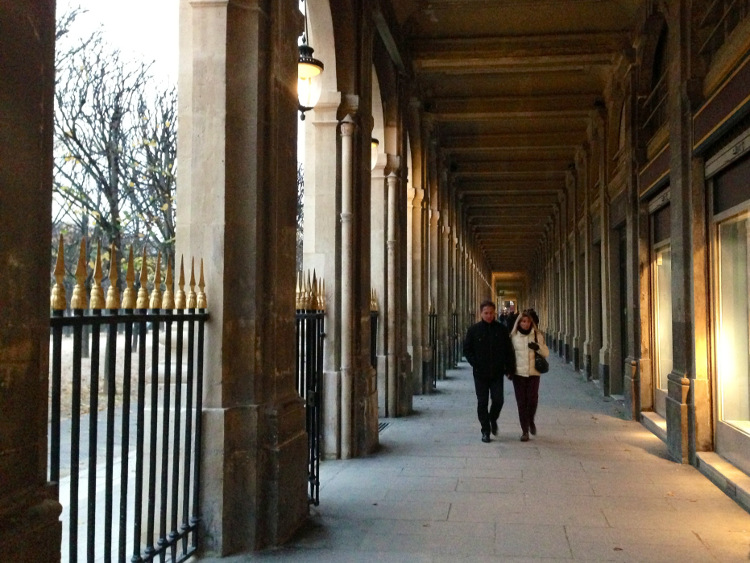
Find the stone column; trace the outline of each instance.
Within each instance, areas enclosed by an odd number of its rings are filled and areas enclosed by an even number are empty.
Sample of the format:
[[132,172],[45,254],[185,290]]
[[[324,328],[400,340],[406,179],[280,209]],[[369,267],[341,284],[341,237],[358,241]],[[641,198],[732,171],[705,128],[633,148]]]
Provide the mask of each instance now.
[[352,248],[353,244],[352,208],[353,156],[352,137],[355,127],[351,116],[347,116],[341,124],[341,235],[342,239],[341,274],[342,279],[341,290],[341,410],[341,458],[347,459],[353,456],[353,423],[352,419],[353,399],[353,354],[352,350],[354,310],[353,284],[354,280],[353,265],[354,260]]
[[451,340],[450,336],[451,332],[450,327],[451,306],[450,295],[450,280],[451,228],[448,210],[446,203],[443,213],[446,219],[441,230],[441,236],[440,240],[441,250],[441,269],[439,295],[440,308],[439,312],[441,347],[442,351],[441,356],[441,378],[445,377],[449,364]]
[[422,211],[424,191],[418,188],[409,189],[407,200],[407,217],[408,221],[407,234],[407,284],[408,288],[407,301],[407,307],[409,322],[407,334],[408,342],[408,351],[413,359],[412,378],[411,388],[414,393],[422,393],[422,341],[423,337],[422,328],[422,318],[424,311],[422,306],[423,286],[422,268],[423,254]]
[[590,287],[590,256],[591,234],[589,193],[590,193],[590,173],[591,159],[590,149],[592,141],[590,132],[587,150],[581,150],[580,165],[577,169],[579,193],[583,200],[583,215],[578,229],[576,258],[578,265],[577,270],[579,275],[578,284],[578,313],[577,346],[579,353],[577,368],[586,379],[590,379],[590,338],[591,334]]
[[370,236],[371,266],[370,285],[376,296],[379,308],[379,320],[375,354],[377,363],[378,405],[379,417],[385,417],[390,416],[388,407],[389,395],[388,339],[389,329],[389,298],[388,288],[389,278],[387,245],[389,212],[387,197],[386,171],[387,157],[382,152],[371,174]]
[[386,179],[387,187],[387,315],[387,366],[388,388],[388,403],[387,416],[394,417],[400,415],[399,400],[400,393],[397,344],[398,328],[397,275],[398,250],[397,245],[397,175],[400,165],[399,157],[394,155],[388,155],[389,171]]
[[213,299],[209,302],[211,318],[206,329],[206,342],[201,493],[203,550],[221,555],[249,551],[285,542],[307,518],[307,440],[304,405],[296,389],[293,337],[295,330],[296,138],[297,120],[295,40],[303,22],[295,4],[288,2],[269,3],[261,0],[185,1],[181,7],[180,121],[179,245],[187,255],[204,256],[206,284]]
[[326,292],[325,340],[323,366],[322,397],[322,454],[324,458],[335,459],[340,456],[341,388],[340,358],[341,324],[339,319],[341,302],[337,297],[340,291],[341,244],[340,235],[340,201],[337,195],[337,183],[330,180],[337,177],[338,126],[339,122],[336,115],[341,102],[341,95],[336,92],[325,92],[313,111],[306,114],[305,129],[306,143],[304,171],[305,185],[304,214],[303,262],[305,270],[314,270],[320,279],[324,279]]
[[[693,228],[705,220],[702,204],[695,206],[701,197],[694,198],[693,189],[701,184],[692,181],[692,121],[686,86],[690,76],[690,16],[683,11],[690,9],[686,3],[678,3],[678,12],[670,16],[667,51],[669,59],[667,105],[669,118],[670,160],[670,196],[672,272],[671,282],[673,346],[673,367],[668,376],[668,395],[666,399],[667,429],[667,445],[670,457],[679,462],[686,462],[695,457],[695,434],[696,390],[700,391],[698,400],[707,401],[708,389],[705,372],[696,382],[695,344],[696,326],[693,291],[693,276],[698,274],[698,287],[706,282],[703,258],[699,258],[699,267],[695,268],[694,257]],[[705,311],[700,311],[701,335],[706,333]]]
[[0,266],[6,281],[1,301],[0,334],[0,488],[0,560],[12,562],[60,561],[61,529],[57,483],[47,483],[47,411],[50,326],[50,268],[54,86],[55,4],[54,0],[9,0],[0,4],[0,165]]

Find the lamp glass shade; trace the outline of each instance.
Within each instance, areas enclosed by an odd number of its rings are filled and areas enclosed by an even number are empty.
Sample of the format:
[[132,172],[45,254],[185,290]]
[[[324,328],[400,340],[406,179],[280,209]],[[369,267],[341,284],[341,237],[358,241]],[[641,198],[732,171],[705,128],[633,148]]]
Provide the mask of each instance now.
[[[303,79],[310,78],[318,75],[322,73],[323,67],[319,65],[309,61],[300,59],[298,66],[298,78]],[[316,59],[312,59],[313,61]]]
[[374,169],[377,163],[379,151],[379,143],[378,139],[372,138],[371,141],[371,170],[375,170]]
[[312,77],[298,79],[298,100],[300,107],[306,111],[314,108],[320,98],[322,85],[320,75],[317,75]]
[[313,57],[313,49],[304,42],[298,46],[299,51],[298,70],[298,102],[304,118],[304,112],[313,108],[318,101],[321,93],[322,86],[320,76],[324,69],[323,63]]

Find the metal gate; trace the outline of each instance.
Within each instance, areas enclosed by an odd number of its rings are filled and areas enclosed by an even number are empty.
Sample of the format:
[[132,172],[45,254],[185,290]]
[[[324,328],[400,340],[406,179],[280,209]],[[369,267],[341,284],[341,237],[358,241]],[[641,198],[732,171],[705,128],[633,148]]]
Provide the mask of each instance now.
[[[57,483],[63,510],[62,560],[72,563],[78,561],[160,561],[183,562],[198,549],[201,426],[204,328],[208,317],[201,270],[200,290],[196,293],[194,271],[186,294],[182,274],[176,295],[172,293],[171,266],[167,270],[166,288],[162,296],[160,264],[157,258],[153,292],[147,293],[147,261],[144,253],[140,289],[135,288],[132,250],[128,261],[127,286],[120,304],[116,270],[111,271],[111,285],[105,302],[102,286],[101,259],[98,253],[89,305],[84,284],[86,277],[85,247],[83,243],[71,303],[72,314],[66,315],[63,254],[60,248],[55,275],[57,282],[52,290],[50,402],[50,481]],[[90,352],[86,358],[83,349],[90,344]],[[104,399],[100,402],[100,382]]]
[[308,501],[315,506],[319,505],[319,489],[320,481],[319,474],[321,431],[321,381],[323,368],[324,324],[325,308],[323,284],[318,282],[313,272],[312,281],[303,282],[301,272],[297,287],[296,322],[296,373],[297,390],[305,402],[306,412],[306,428],[308,436]]

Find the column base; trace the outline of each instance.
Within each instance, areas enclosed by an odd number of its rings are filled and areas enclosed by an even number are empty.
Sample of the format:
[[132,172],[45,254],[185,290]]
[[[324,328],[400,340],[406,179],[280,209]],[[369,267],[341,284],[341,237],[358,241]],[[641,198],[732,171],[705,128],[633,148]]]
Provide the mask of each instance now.
[[0,549],[3,561],[14,562],[47,561],[52,562],[61,560],[62,523],[59,518],[63,509],[57,499],[57,485],[49,485],[14,499],[3,498],[0,502]]
[[305,410],[301,399],[297,395],[277,404],[266,404],[227,408],[203,409],[203,443],[201,495],[203,549],[205,553],[226,556],[280,545],[290,538],[306,520],[308,514],[307,475],[308,442],[305,430]]

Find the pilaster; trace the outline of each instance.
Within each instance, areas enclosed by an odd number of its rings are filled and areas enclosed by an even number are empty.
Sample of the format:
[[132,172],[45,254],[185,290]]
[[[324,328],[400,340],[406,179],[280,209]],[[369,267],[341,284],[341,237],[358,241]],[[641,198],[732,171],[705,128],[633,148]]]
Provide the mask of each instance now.
[[201,465],[204,550],[223,555],[277,545],[289,538],[307,518],[306,470],[307,454],[304,407],[295,386],[294,351],[288,344],[289,334],[294,334],[295,280],[296,150],[297,101],[294,88],[296,73],[296,41],[302,19],[295,5],[288,3],[270,3],[259,0],[231,0],[223,2],[192,0],[180,10],[182,35],[192,30],[188,50],[181,52],[180,98],[183,111],[189,105],[191,120],[187,130],[180,129],[180,153],[181,177],[188,180],[178,187],[181,227],[179,244],[188,255],[211,256],[205,267],[206,284],[215,296],[206,333],[204,437]]
[[50,329],[49,284],[51,225],[55,23],[55,2],[51,0],[32,1],[10,0],[0,4],[0,160],[0,268],[7,280],[0,321],[0,495],[0,559],[11,562],[32,561],[59,562],[62,532],[57,484],[47,482],[47,409]]

